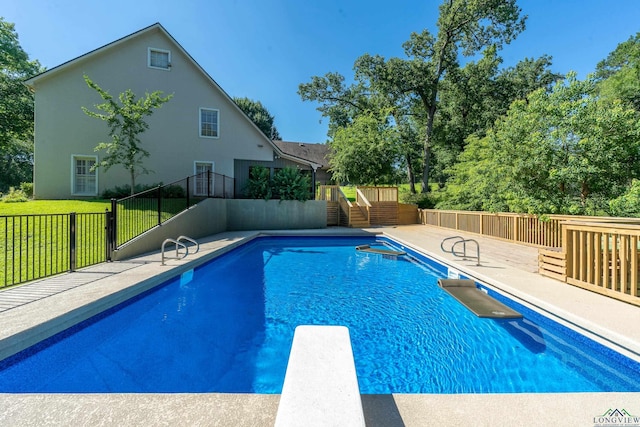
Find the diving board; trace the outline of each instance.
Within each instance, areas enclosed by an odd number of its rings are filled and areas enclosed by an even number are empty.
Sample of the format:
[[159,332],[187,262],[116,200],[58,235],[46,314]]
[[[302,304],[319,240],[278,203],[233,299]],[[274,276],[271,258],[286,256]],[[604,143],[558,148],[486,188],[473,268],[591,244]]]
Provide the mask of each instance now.
[[522,314],[508,307],[502,303],[496,300],[481,290],[477,288],[475,282],[469,279],[438,279],[438,285],[476,315],[483,318],[523,318]]
[[300,325],[295,328],[293,341],[275,421],[275,427],[296,427],[301,426],[316,427],[333,426],[356,427],[365,427],[365,422],[349,331],[345,326]]
[[402,256],[407,254],[403,251],[397,251],[388,249],[376,248],[372,248],[369,244],[362,245],[356,246],[356,250],[358,251],[378,254],[390,256]]

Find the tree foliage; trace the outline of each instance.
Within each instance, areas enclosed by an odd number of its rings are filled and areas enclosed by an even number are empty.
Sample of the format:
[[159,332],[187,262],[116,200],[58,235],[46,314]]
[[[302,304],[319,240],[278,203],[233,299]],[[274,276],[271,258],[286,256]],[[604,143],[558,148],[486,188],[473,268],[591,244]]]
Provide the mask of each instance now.
[[564,81],[556,84],[551,91],[540,89],[532,93],[527,99],[514,102],[505,117],[500,119],[483,139],[471,139],[452,174],[453,178],[445,189],[440,207],[451,207],[538,213],[602,214],[609,210],[608,201],[625,193],[632,179],[640,176],[640,129],[635,111],[616,99],[600,98],[596,96],[596,83],[594,79],[579,81],[572,72]]
[[438,109],[441,88],[445,77],[459,68],[459,55],[469,57],[477,54],[488,48],[497,48],[512,41],[525,28],[525,18],[520,16],[521,10],[516,4],[516,0],[444,0],[440,6],[440,11],[437,23],[438,30],[435,36],[426,29],[419,33],[412,33],[409,40],[403,46],[408,60],[393,58],[386,62],[379,73],[401,92],[409,94],[419,100],[422,107],[422,120],[424,124],[424,130],[422,154],[423,166],[421,181],[423,192],[429,191],[429,180],[434,126]]
[[614,51],[609,54],[608,57],[599,63],[596,68],[595,76],[599,83],[599,91],[601,96],[612,98],[618,98],[632,105],[636,110],[640,112],[640,32],[619,44]]
[[84,78],[88,86],[96,91],[105,102],[94,107],[103,113],[92,111],[82,106],[83,111],[89,116],[105,121],[109,129],[108,135],[112,138],[110,142],[101,142],[95,147],[95,151],[105,150],[105,156],[94,167],[102,167],[106,170],[116,165],[120,165],[129,171],[132,195],[135,188],[135,181],[137,176],[152,172],[144,167],[144,159],[151,154],[143,147],[139,135],[147,130],[149,126],[144,119],[151,115],[155,109],[159,108],[171,99],[172,94],[162,98],[162,91],[156,91],[150,94],[146,93],[144,97],[137,99],[135,95],[131,90],[127,90],[119,95],[117,100],[85,75]]
[[[396,58],[386,59],[378,55],[365,54],[355,61],[355,83],[349,87],[344,84],[344,77],[336,73],[329,73],[322,77],[313,77],[311,82],[299,85],[299,93],[303,100],[320,101],[319,111],[330,119],[330,137],[336,136],[339,128],[349,128],[358,115],[386,109],[391,116],[390,122],[398,126],[403,142],[402,149],[403,161],[408,170],[409,181],[413,184],[416,166],[421,168],[422,191],[428,191],[434,138],[434,129],[445,78],[459,72],[459,56],[474,56],[486,49],[498,49],[503,43],[508,43],[524,29],[524,21],[515,0],[444,0],[440,6],[437,34],[432,34],[426,29],[419,33],[413,33],[404,45],[406,59]],[[412,141],[406,138],[411,134]]]
[[346,182],[356,185],[372,184],[376,185],[382,183],[385,176],[393,175],[393,167],[397,160],[398,150],[398,140],[396,132],[388,127],[384,120],[372,114],[357,116],[352,124],[338,129],[333,139],[329,144],[331,149],[330,166],[334,179],[340,182]]
[[0,153],[0,190],[5,190],[12,186],[18,186],[20,182],[32,180],[33,155],[33,131],[34,121],[33,96],[27,87],[23,84],[24,80],[42,71],[40,64],[36,61],[30,60],[27,54],[20,45],[14,24],[7,22],[0,16]]
[[234,97],[233,100],[238,106],[256,125],[266,136],[273,140],[280,140],[282,139],[277,129],[274,124],[275,119],[260,101],[255,101],[245,97]]

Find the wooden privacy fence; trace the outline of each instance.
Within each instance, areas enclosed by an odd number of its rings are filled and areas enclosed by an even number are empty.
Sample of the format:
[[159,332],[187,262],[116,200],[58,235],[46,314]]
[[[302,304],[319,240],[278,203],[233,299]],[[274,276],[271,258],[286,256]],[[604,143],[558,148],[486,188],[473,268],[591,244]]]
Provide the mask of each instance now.
[[625,218],[551,215],[540,217],[522,214],[429,210],[419,210],[420,223],[469,232],[539,247],[539,274],[640,306],[640,219]]

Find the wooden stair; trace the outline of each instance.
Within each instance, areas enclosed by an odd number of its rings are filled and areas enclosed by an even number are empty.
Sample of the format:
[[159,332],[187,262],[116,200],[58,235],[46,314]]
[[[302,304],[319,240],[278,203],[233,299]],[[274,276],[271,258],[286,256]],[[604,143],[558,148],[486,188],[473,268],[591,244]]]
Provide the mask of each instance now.
[[349,227],[360,228],[365,228],[370,226],[369,218],[368,220],[365,208],[362,207],[356,204],[350,209],[350,218]]

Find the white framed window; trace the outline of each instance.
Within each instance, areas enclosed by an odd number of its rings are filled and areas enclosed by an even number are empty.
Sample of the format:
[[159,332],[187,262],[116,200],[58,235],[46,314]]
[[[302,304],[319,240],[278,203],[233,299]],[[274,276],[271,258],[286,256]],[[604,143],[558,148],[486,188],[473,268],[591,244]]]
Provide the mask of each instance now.
[[93,169],[97,161],[97,156],[73,155],[72,158],[72,194],[80,196],[93,196],[97,195],[97,170]]
[[214,195],[214,188],[213,186],[214,182],[213,174],[209,174],[209,172],[213,172],[214,168],[214,162],[206,161],[195,161],[194,164],[194,173],[196,176],[195,182],[194,195],[199,196],[208,196],[209,194]]
[[171,52],[167,50],[154,48],[148,48],[148,67],[150,68],[166,70],[170,70],[171,66]]
[[203,108],[199,108],[199,134],[201,137],[212,138],[219,138],[219,110],[215,109]]

